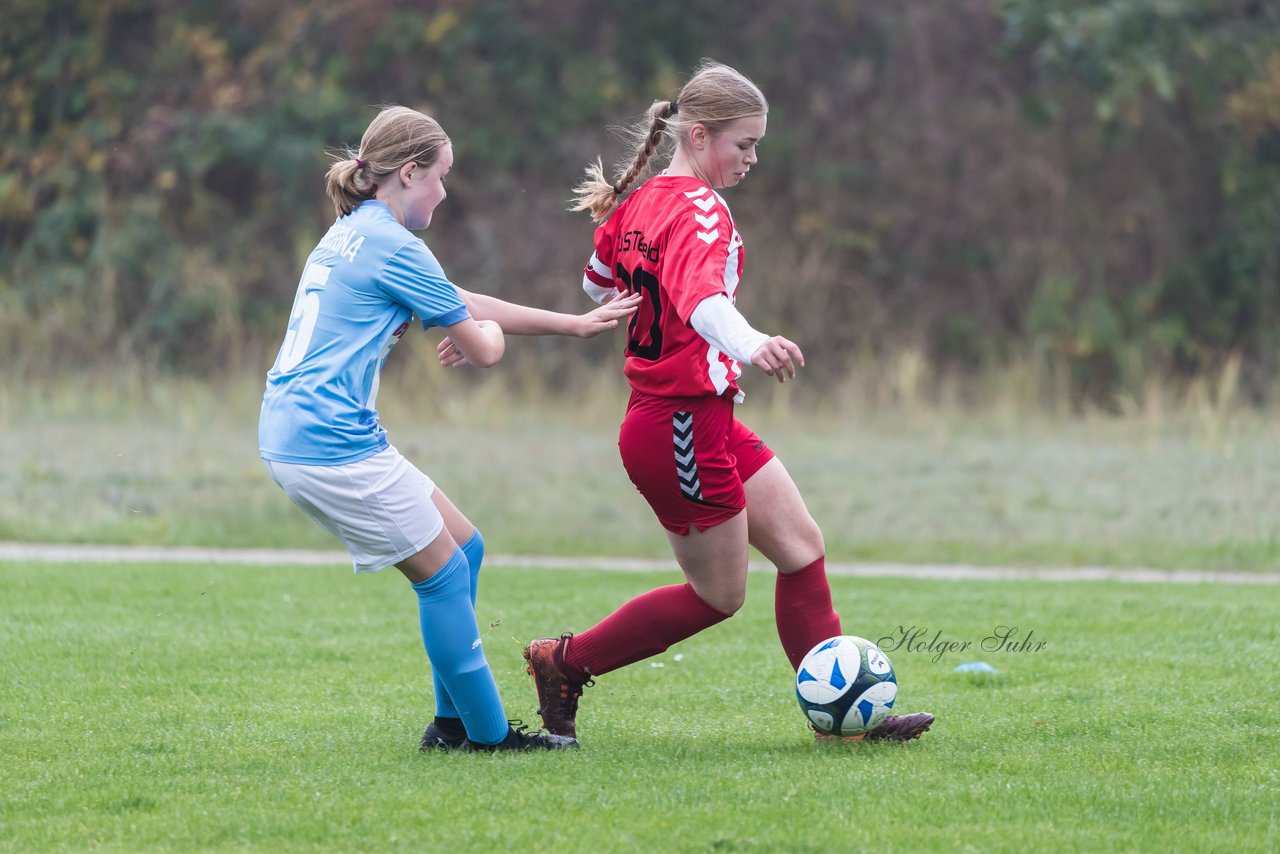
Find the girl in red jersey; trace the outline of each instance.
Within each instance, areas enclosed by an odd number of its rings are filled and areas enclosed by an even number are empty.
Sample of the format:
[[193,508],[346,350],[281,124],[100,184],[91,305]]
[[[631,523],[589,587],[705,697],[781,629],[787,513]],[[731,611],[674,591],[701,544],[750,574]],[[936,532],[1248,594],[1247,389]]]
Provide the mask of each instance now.
[[[757,86],[732,68],[706,60],[673,100],[651,105],[629,164],[615,182],[608,181],[598,160],[576,190],[577,206],[599,223],[582,287],[599,303],[634,294],[644,295],[639,311],[631,317],[623,371],[633,388],[618,440],[625,469],[664,527],[687,583],[657,588],[631,600],[584,632],[531,641],[524,653],[537,687],[543,724],[550,733],[575,736],[578,697],[592,678],[649,657],[735,613],[744,602],[749,545],[754,546],[778,568],[774,611],[781,644],[794,669],[813,645],[842,633],[824,570],[824,539],[787,470],[758,436],[734,417],[734,405],[744,399],[737,382],[743,364],[754,365],[781,382],[794,378],[805,357],[793,341],[754,330],[733,305],[744,266],[744,246],[726,203],[716,191],[739,184],[757,161],[757,145],[766,132],[768,104]],[[932,715],[891,716],[866,738],[908,740],[929,729]],[[630,193],[664,140],[674,144],[669,167]]]

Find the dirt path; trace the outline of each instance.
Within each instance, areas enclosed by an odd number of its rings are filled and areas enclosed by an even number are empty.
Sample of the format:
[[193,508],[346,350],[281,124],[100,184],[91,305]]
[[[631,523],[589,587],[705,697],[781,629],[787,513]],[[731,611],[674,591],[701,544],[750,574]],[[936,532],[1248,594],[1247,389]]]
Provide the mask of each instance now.
[[[850,563],[828,562],[828,573],[841,576],[917,578],[955,581],[972,580],[1034,580],[1068,582],[1197,583],[1280,585],[1280,573],[1085,567],[1038,568],[1024,567],[988,567],[942,564]],[[0,542],[0,561],[76,563],[151,562],[162,563],[349,566],[347,554],[339,551],[41,544]],[[531,556],[492,554],[484,558],[487,565],[548,569],[605,569],[615,571],[663,571],[676,569],[673,560],[632,558]],[[767,562],[752,562],[752,571],[771,571]]]

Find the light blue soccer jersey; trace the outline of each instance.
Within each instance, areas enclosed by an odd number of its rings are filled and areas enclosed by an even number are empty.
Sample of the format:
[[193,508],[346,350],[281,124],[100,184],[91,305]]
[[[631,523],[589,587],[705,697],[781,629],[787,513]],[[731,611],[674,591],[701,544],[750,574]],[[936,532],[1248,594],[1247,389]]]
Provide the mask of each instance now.
[[265,460],[306,465],[341,465],[367,458],[387,447],[386,431],[379,425],[376,401],[381,368],[394,344],[405,334],[415,313],[425,327],[454,325],[470,316],[458,292],[424,242],[398,223],[385,203],[367,200],[349,215],[338,218],[308,258],[296,294],[285,339],[267,379],[259,427],[260,454]]

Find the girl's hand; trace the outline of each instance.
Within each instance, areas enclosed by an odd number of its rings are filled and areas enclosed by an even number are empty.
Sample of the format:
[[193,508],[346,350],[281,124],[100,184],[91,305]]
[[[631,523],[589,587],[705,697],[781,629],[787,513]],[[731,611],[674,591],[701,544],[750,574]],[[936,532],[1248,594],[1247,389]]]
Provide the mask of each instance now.
[[577,318],[574,324],[573,334],[585,338],[593,337],[603,332],[617,328],[622,319],[636,312],[643,298],[641,293],[618,297],[603,305]]
[[469,335],[473,352],[479,351],[481,358],[489,361],[478,361],[468,358],[458,346],[453,335],[447,335],[437,347],[437,354],[442,367],[460,367],[466,365],[477,365],[482,368],[491,366],[499,360],[505,351],[505,340],[502,328],[492,320],[474,320],[470,318],[445,329],[457,329],[459,335]]
[[450,337],[446,336],[437,347],[437,353],[440,364],[445,367],[461,367],[468,364],[466,357],[459,351]]
[[781,383],[796,376],[798,367],[804,367],[803,354],[798,346],[789,340],[779,336],[773,336],[760,345],[751,358],[751,363],[777,379]]

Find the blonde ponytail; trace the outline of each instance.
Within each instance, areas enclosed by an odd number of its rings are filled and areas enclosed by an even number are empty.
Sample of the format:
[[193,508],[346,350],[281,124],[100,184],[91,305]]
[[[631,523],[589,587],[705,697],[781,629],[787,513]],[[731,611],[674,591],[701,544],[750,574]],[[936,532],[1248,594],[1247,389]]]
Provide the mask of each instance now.
[[623,194],[643,176],[650,161],[662,142],[670,120],[678,107],[675,101],[655,101],[647,111],[645,124],[628,131],[633,139],[633,152],[628,165],[612,184],[606,179],[600,158],[586,168],[586,176],[574,189],[575,204],[571,207],[572,211],[588,211],[596,223],[603,222],[618,204]]
[[674,146],[682,144],[685,130],[695,124],[703,124],[711,134],[716,134],[731,122],[743,117],[767,114],[768,104],[762,92],[746,77],[730,67],[706,58],[702,62],[674,100],[653,102],[641,123],[625,131],[633,143],[632,155],[613,183],[607,179],[600,159],[587,167],[584,178],[574,189],[572,211],[588,211],[597,224],[606,219],[627,191],[643,177],[657,150],[666,142]]
[[370,179],[361,160],[355,156],[355,152],[347,152],[348,157],[335,161],[326,174],[326,192],[333,204],[337,215],[344,216],[349,214],[364,201],[373,197],[377,187]]
[[405,163],[416,162],[425,168],[433,164],[450,140],[438,123],[432,118],[414,110],[400,106],[390,106],[382,109],[366,129],[358,151],[346,149],[326,173],[326,191],[339,216],[346,216],[363,202],[375,196],[379,182],[400,169]]

